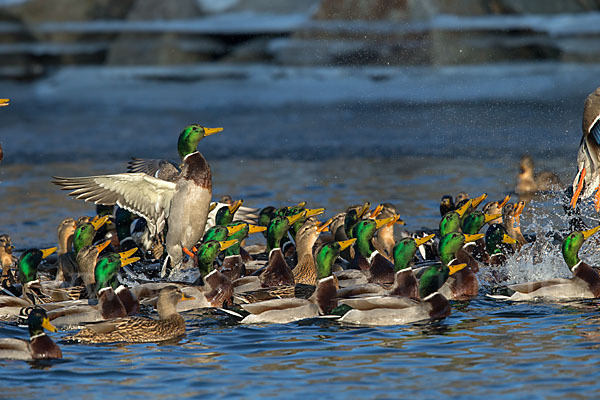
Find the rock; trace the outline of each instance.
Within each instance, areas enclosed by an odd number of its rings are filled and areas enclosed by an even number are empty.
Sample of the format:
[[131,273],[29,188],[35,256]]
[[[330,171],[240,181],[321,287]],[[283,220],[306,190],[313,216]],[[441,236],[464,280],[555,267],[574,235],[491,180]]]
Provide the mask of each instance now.
[[316,20],[405,20],[409,13],[409,0],[322,0],[317,10],[312,17]]
[[156,0],[135,0],[135,3],[127,15],[127,20],[135,21],[152,20],[166,20],[187,19],[196,18],[202,15],[202,12],[195,0],[178,0],[174,1]]
[[162,65],[185,64],[213,60],[225,53],[227,47],[218,40],[200,37],[186,38],[174,33],[168,33],[159,35],[129,34],[123,35],[111,45],[107,58],[107,64],[114,65]]

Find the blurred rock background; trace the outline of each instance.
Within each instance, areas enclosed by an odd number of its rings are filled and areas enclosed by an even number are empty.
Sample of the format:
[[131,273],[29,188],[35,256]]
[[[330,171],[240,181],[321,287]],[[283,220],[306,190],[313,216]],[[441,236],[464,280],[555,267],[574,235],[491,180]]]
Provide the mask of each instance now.
[[600,62],[600,0],[238,0],[0,0],[0,77],[22,79],[39,77],[62,65],[160,66],[216,62],[225,64],[260,63],[289,66],[399,65],[403,66],[496,63],[511,61],[559,61],[593,63]]

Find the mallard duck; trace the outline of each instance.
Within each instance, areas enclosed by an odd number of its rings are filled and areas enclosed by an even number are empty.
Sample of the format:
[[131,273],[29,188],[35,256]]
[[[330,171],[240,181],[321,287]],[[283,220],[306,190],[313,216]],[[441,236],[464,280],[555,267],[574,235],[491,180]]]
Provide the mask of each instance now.
[[6,338],[0,339],[0,359],[14,359],[28,361],[32,360],[53,359],[58,359],[62,358],[62,352],[58,345],[44,332],[44,328],[52,332],[57,332],[56,328],[50,323],[45,310],[39,307],[33,307],[28,309],[27,321],[30,337],[29,341],[18,339],[14,339]]
[[389,296],[382,296],[364,297],[340,300],[340,304],[343,304],[352,308],[339,319],[340,323],[356,325],[383,326],[407,324],[427,320],[437,320],[442,319],[450,315],[451,307],[447,299],[441,294],[436,292],[426,297],[421,301],[412,299],[407,297]]
[[523,245],[527,243],[527,241],[524,237],[521,231],[520,224],[520,216],[525,206],[525,202],[522,201],[516,204],[508,203],[503,207],[503,214],[502,218],[503,224],[509,236],[515,239],[517,243],[514,246],[516,250],[520,250]]
[[414,238],[410,237],[401,239],[394,247],[392,251],[394,262],[394,270],[397,272],[412,267],[412,262],[419,247],[435,237],[435,234],[431,234],[421,238]]
[[471,206],[472,200],[469,199],[461,206],[452,211],[446,213],[442,218],[439,225],[440,237],[442,237],[450,233],[455,232],[461,232],[461,224],[462,218],[465,214],[470,206]]
[[443,195],[440,201],[440,207],[439,205],[440,214],[442,217],[447,213],[451,211],[454,211],[456,208],[453,198],[451,195]]
[[[486,214],[480,211],[476,210],[466,216],[462,223],[462,231],[466,234],[477,234],[482,229],[484,225],[501,217],[501,214]],[[482,238],[468,244],[470,254],[478,261],[488,264],[489,262],[489,256],[486,250],[486,241]]]
[[73,237],[76,230],[77,226],[75,219],[70,217],[67,217],[61,221],[57,229],[58,245],[57,255],[59,256],[68,252],[72,250],[73,244]]
[[[477,295],[479,286],[474,269],[459,259],[458,254],[465,244],[477,240],[484,236],[483,234],[471,235],[467,235],[457,232],[453,232],[441,238],[439,243],[440,263],[431,266],[426,269],[421,276],[419,287],[420,297],[424,298],[429,294],[438,291],[444,295],[447,299],[463,299]],[[459,272],[457,276],[450,277]],[[460,264],[461,268],[457,268]]]
[[583,134],[578,151],[577,160],[577,166],[578,170],[572,185],[573,193],[570,204],[574,208],[576,207],[579,197],[584,199],[589,197],[596,192],[594,199],[594,203],[596,211],[600,211],[600,193],[597,192],[600,187],[600,173],[599,169],[600,161],[600,125],[598,122],[600,118],[600,86],[587,97],[584,106],[582,122],[582,126]]
[[401,220],[399,214],[397,214],[396,209],[391,203],[383,203],[378,206],[379,212],[377,213],[375,218],[384,219],[394,217],[393,221],[385,225],[381,228],[377,230],[377,233],[374,239],[375,243],[374,246],[378,249],[383,250],[388,259],[392,257],[392,253],[395,243],[394,230],[394,226],[399,225],[405,225],[405,221]]
[[398,217],[391,217],[383,219],[368,219],[359,221],[353,228],[353,235],[357,240],[354,245],[356,252],[355,258],[351,262],[349,268],[360,269],[367,273],[369,282],[373,283],[392,284],[394,279],[394,266],[390,259],[386,256],[384,251],[376,248],[373,238],[378,229],[394,221]]
[[78,277],[78,273],[77,256],[81,249],[92,245],[98,229],[106,223],[109,217],[105,216],[103,217],[96,217],[90,220],[81,220],[76,226],[71,238],[69,238],[71,230],[69,226],[69,220],[63,220],[59,226],[58,233],[58,239],[59,245],[65,247],[71,244],[73,249],[72,251],[67,247],[65,253],[59,255],[57,262],[57,270],[55,278],[55,282],[65,282],[70,285],[74,284]]
[[[499,214],[502,215],[504,206],[507,204],[511,197],[510,195],[506,195],[504,199],[500,201],[495,201],[489,202],[485,204],[482,210],[484,214],[495,215]],[[487,223],[491,225],[495,223],[502,223],[502,218],[500,217]]]
[[10,236],[3,233],[0,237],[0,266],[2,270],[1,273],[1,280],[3,281],[7,279],[10,283],[14,283],[13,277],[9,269],[14,265],[16,259],[13,254],[14,247],[11,240]]
[[199,270],[202,277],[214,270],[214,263],[219,253],[234,245],[239,242],[235,239],[225,241],[209,240],[202,243],[197,249],[196,254],[191,253],[188,249],[184,247],[184,252],[190,256]]
[[521,284],[509,285],[508,288],[514,292],[510,297],[502,296],[491,296],[497,298],[515,301],[524,301],[542,298],[556,300],[567,299],[600,298],[600,276],[594,268],[580,259],[578,253],[585,240],[600,230],[600,226],[591,229],[584,231],[575,231],[569,234],[564,240],[562,244],[562,251],[563,257],[567,265],[573,274],[573,278],[563,279],[553,279],[545,281],[530,282]]
[[[179,163],[164,159],[147,159],[133,158],[128,164],[127,171],[131,173],[143,173],[161,180],[172,182],[176,182],[179,177],[181,170]],[[178,153],[182,161],[188,154],[195,152],[198,144],[203,138],[217,133],[223,131],[222,127],[214,128],[210,128],[204,127],[198,124],[191,124],[183,129],[179,136],[177,146]]]
[[274,299],[248,304],[243,304],[241,307],[250,314],[245,317],[241,322],[246,324],[253,323],[286,323],[319,316],[329,314],[337,305],[336,293],[337,289],[337,282],[334,276],[330,276],[320,280],[314,293],[309,299],[294,298]]
[[517,178],[517,183],[515,191],[518,195],[522,195],[533,194],[540,191],[547,191],[559,188],[561,184],[559,177],[554,173],[547,171],[543,171],[539,173],[534,173],[534,165],[533,158],[528,155],[523,155],[520,160],[520,169]]
[[232,280],[237,279],[246,274],[246,268],[245,263],[252,261],[252,258],[245,249],[241,248],[241,243],[251,234],[266,231],[266,227],[250,224],[239,221],[231,223],[234,226],[238,226],[242,227],[239,231],[229,236],[229,240],[237,240],[234,244],[225,250],[224,254],[224,258],[219,270],[222,273]]
[[159,320],[137,317],[122,318],[87,326],[74,335],[67,338],[67,339],[85,343],[101,343],[120,342],[139,343],[156,342],[174,339],[185,334],[185,322],[176,309],[177,303],[182,300],[190,300],[178,287],[166,287],[160,291],[157,305]]
[[316,286],[318,278],[318,274],[313,251],[313,247],[320,234],[327,228],[330,221],[319,225],[315,218],[308,218],[296,234],[296,249],[298,262],[292,271],[295,283],[311,285]]
[[180,155],[183,159],[183,167],[175,183],[152,177],[144,173],[129,173],[73,178],[54,177],[54,183],[66,190],[71,190],[71,196],[98,204],[117,205],[144,217],[153,236],[162,231],[166,222],[169,227],[166,239],[166,247],[168,255],[161,272],[161,276],[166,277],[169,261],[172,267],[179,268],[183,257],[182,246],[190,248],[201,239],[205,229],[212,193],[212,178],[210,166],[201,153],[195,149],[200,137],[185,134],[185,130],[180,136],[178,147]]

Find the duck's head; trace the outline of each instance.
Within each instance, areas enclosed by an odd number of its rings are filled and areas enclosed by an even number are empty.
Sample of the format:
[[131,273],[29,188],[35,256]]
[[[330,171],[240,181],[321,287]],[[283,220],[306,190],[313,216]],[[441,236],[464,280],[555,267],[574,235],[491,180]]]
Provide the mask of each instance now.
[[355,246],[358,251],[363,256],[367,258],[371,256],[375,249],[371,241],[377,230],[395,220],[395,217],[388,217],[390,218],[378,219],[364,219],[355,224],[352,231],[353,237],[357,239]]
[[520,179],[527,178],[533,178],[534,174],[534,165],[533,158],[529,155],[526,154],[521,157],[520,162],[520,167],[518,176]]
[[394,261],[394,267],[395,271],[399,271],[406,268],[410,267],[412,261],[417,251],[418,247],[432,239],[436,235],[432,234],[421,238],[405,238],[400,240],[394,247],[392,252]]
[[452,211],[456,208],[455,205],[453,198],[451,195],[445,195],[441,197],[440,206],[440,215],[443,217],[447,212]]
[[160,291],[158,296],[157,307],[160,319],[166,319],[171,315],[177,313],[176,308],[177,303],[181,301],[194,300],[194,297],[188,296],[181,290],[175,286],[167,286]]
[[92,285],[95,281],[94,273],[99,254],[110,244],[110,240],[107,240],[97,245],[87,246],[80,250],[76,257],[79,273],[85,285]]
[[419,282],[419,295],[421,299],[424,299],[435,292],[445,283],[449,276],[450,276],[465,268],[468,264],[464,263],[448,266],[443,264],[441,265],[429,267],[422,275]]
[[357,222],[364,218],[366,214],[370,207],[370,202],[366,202],[360,207],[357,206],[349,208],[346,212],[344,220],[344,229],[348,238],[352,238],[353,233],[353,229]]
[[318,249],[315,255],[315,262],[317,269],[318,279],[326,277],[331,274],[331,268],[337,258],[343,250],[355,243],[356,239],[355,238],[343,241],[330,242],[323,245]]
[[267,251],[271,252],[270,251],[275,248],[279,248],[281,240],[284,236],[290,227],[297,222],[300,218],[304,217],[305,211],[299,213],[292,216],[277,216],[272,218],[267,229]]
[[62,219],[57,229],[57,234],[59,246],[59,254],[61,254],[70,251],[70,248],[68,248],[69,242],[73,240],[73,236],[77,227],[75,219],[70,217]]
[[476,210],[466,216],[462,222],[462,229],[463,233],[470,234],[474,234],[478,233],[481,228],[486,224],[501,217],[501,214],[486,214],[480,211]]
[[224,206],[218,209],[215,218],[215,225],[226,225],[232,223],[235,213],[240,207],[243,203],[242,199],[235,201],[232,205]]
[[134,248],[127,251],[119,253],[110,253],[98,260],[94,273],[96,284],[96,289],[97,293],[100,289],[111,286],[115,290],[118,286],[118,281],[117,277],[120,268],[130,264],[139,260],[139,257],[131,257],[138,249]]
[[52,248],[42,249],[29,249],[22,253],[18,261],[18,273],[19,281],[23,284],[27,283],[36,279],[37,269],[41,261],[57,250],[57,246]]
[[186,127],[179,135],[177,147],[179,155],[182,160],[188,155],[196,151],[196,148],[201,139],[205,137],[222,131],[224,128],[210,128],[204,127],[198,124],[193,124]]
[[73,236],[73,249],[76,255],[83,247],[92,245],[96,231],[109,220],[109,216],[104,216],[102,217],[96,217],[92,219],[88,222],[82,222],[78,224]]
[[506,228],[500,224],[491,224],[485,234],[486,250],[489,255],[500,254],[511,254],[514,250],[512,245],[516,243],[515,239],[508,235]]
[[439,245],[439,249],[440,259],[444,265],[449,265],[454,258],[456,258],[456,253],[467,243],[472,242],[484,237],[484,234],[473,234],[475,235],[464,234],[457,232],[453,232],[443,236],[440,240]]
[[578,253],[585,240],[586,240],[594,234],[600,230],[600,226],[598,226],[589,230],[579,231],[574,231],[569,234],[563,241],[562,246],[562,251],[563,257],[569,268],[571,269],[575,266],[580,262],[578,255]]
[[51,324],[47,314],[45,310],[38,306],[29,307],[23,311],[27,316],[27,320],[30,336],[32,337],[44,334],[44,329],[45,329],[51,332],[57,332],[57,329]]
[[[510,195],[507,195],[503,200],[490,202],[486,203],[482,211],[486,214],[491,214],[489,215],[498,214],[502,215],[504,206],[507,204],[510,199]],[[490,224],[497,223],[502,223],[501,217],[497,219],[489,222]]]
[[220,241],[227,240],[230,236],[235,234],[244,229],[244,224],[230,224],[226,226],[222,225],[216,225],[208,229],[205,233],[202,240],[203,242],[210,241]]
[[14,248],[16,248],[12,245],[12,241],[9,235],[5,234],[1,234],[3,235],[0,235],[0,251],[2,251],[6,253],[7,254],[12,254]]
[[456,232],[460,231],[461,224],[461,220],[471,205],[472,200],[469,199],[456,209],[445,214],[441,220],[439,226],[440,234],[442,237],[452,232]]
[[196,258],[198,267],[202,276],[205,276],[213,270],[213,264],[219,253],[221,252],[240,242],[236,239],[223,241],[211,240],[202,243],[198,248],[196,254]]

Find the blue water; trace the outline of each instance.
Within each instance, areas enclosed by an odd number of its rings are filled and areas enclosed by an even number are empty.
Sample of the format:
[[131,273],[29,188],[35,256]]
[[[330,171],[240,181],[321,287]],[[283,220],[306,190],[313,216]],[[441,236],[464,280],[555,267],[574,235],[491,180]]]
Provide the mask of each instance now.
[[[3,111],[0,135],[6,158],[0,166],[0,233],[10,233],[17,248],[55,244],[56,228],[62,217],[93,213],[93,206],[71,199],[48,182],[53,175],[70,176],[122,172],[129,156],[176,157],[173,141],[181,128],[192,121],[225,127],[225,131],[202,142],[200,147],[212,166],[215,198],[227,193],[251,206],[280,205],[307,201],[310,207],[326,207],[326,218],[350,205],[364,201],[396,203],[408,230],[437,226],[440,196],[465,191],[474,196],[487,191],[491,199],[499,199],[514,189],[518,158],[525,152],[533,154],[539,168],[555,170],[567,185],[574,174],[574,160],[579,139],[581,98],[569,103],[436,104],[347,104],[269,108],[171,109],[164,113],[127,103],[79,106],[76,98],[67,103],[46,102],[42,95],[32,95],[27,101],[10,105],[10,114]],[[80,345],[61,340],[70,332],[51,334],[63,350],[64,360],[39,363],[0,360],[1,398],[105,398],[242,397],[409,398],[531,398],[597,397],[600,335],[598,301],[563,304],[538,303],[510,304],[487,299],[483,294],[469,302],[454,303],[451,316],[438,323],[378,328],[344,327],[333,321],[317,319],[284,325],[241,326],[227,316],[209,312],[186,313],[187,335],[178,341],[160,344]],[[522,223],[525,232],[564,227],[561,208],[551,196],[534,200],[526,209]],[[566,268],[554,253],[544,263],[525,271],[514,269],[514,280],[563,276]],[[0,321],[0,337],[27,337],[26,330]],[[593,261],[600,260],[596,245],[582,250]]]

